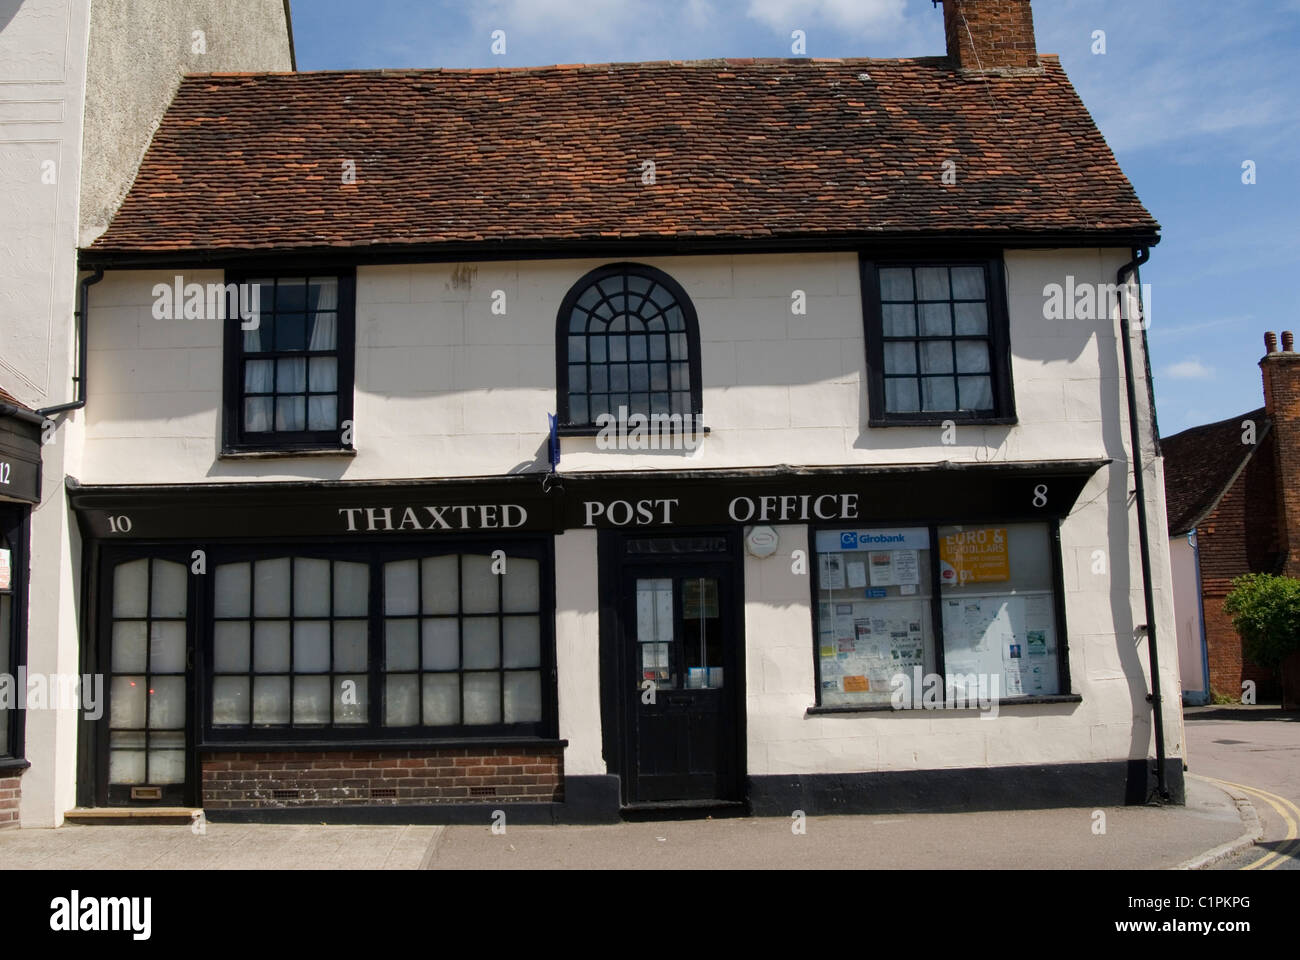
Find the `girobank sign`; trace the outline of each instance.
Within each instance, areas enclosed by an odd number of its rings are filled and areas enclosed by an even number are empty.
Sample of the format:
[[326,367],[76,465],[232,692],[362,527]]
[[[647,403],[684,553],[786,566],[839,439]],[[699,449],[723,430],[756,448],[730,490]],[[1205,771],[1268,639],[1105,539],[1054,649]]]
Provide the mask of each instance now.
[[816,547],[819,552],[833,552],[900,549],[921,550],[930,550],[928,529],[923,527],[886,529],[818,531],[816,538]]

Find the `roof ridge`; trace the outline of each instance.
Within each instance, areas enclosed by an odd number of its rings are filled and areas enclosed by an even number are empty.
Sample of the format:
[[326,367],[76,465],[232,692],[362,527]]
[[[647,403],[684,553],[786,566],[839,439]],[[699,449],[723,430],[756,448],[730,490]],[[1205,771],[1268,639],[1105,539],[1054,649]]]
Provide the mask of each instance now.
[[380,77],[385,76],[419,76],[453,74],[501,74],[585,70],[604,70],[614,68],[684,68],[701,69],[746,66],[772,67],[777,66],[810,65],[822,67],[867,64],[946,65],[949,61],[943,56],[884,58],[862,57],[840,58],[794,57],[780,58],[740,57],[681,60],[615,61],[583,63],[567,63],[490,67],[396,67],[279,71],[219,71],[186,73],[185,78],[255,77],[297,77],[308,79],[335,76]]

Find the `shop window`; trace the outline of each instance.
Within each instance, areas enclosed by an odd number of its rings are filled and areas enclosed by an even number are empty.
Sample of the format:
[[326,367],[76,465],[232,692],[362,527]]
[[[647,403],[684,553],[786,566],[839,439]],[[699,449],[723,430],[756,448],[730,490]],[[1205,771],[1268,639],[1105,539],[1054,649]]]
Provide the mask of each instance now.
[[542,652],[540,562],[534,559],[473,554],[455,554],[394,561],[384,564],[385,727],[445,727],[535,723],[542,719]]
[[1059,628],[1057,559],[1053,527],[1040,523],[820,530],[816,532],[816,653],[819,707],[896,705],[895,695],[906,682],[909,706],[924,706],[916,678],[941,677],[933,686],[942,704],[1063,694],[1065,644]]
[[702,412],[698,323],[693,305],[682,287],[661,271],[637,264],[617,264],[592,271],[575,284],[563,301],[558,315],[557,344],[558,421],[562,429],[572,433],[594,432],[603,413],[618,417],[621,407],[627,414],[692,417]]
[[299,727],[366,725],[369,693],[368,650],[369,566],[363,563],[300,557],[281,557],[250,562],[217,565],[215,572],[212,717],[213,726]]
[[516,543],[493,551],[412,554],[409,548],[365,547],[352,552],[251,557],[231,562],[212,557],[209,675],[205,727],[213,741],[253,739],[323,740],[545,734],[553,694],[546,666],[551,660],[545,565],[540,547]]
[[1004,422],[1013,419],[1006,309],[1000,261],[970,261],[966,262],[864,262],[862,267],[869,383],[871,425],[952,421]]
[[246,301],[256,289],[256,322],[247,318],[250,307],[230,294],[225,345],[225,444],[227,451],[325,448],[350,449],[350,432],[344,430],[352,415],[354,352],[354,276],[300,276],[256,276],[227,278]]

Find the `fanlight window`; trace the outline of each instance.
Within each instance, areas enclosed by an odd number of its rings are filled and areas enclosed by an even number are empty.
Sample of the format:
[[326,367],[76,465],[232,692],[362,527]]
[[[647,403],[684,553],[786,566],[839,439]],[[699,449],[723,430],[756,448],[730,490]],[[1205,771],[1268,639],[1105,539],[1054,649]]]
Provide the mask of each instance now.
[[562,304],[559,317],[560,362],[558,371],[560,422],[570,428],[596,425],[601,414],[656,414],[689,416],[701,412],[697,322],[693,306],[682,287],[661,271],[634,264],[620,264],[593,271],[574,286]]

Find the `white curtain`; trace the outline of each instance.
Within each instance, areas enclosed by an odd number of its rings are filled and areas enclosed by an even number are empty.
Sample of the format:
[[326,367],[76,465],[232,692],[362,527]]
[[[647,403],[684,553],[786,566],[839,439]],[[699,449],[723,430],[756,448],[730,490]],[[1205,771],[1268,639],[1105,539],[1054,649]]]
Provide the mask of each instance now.
[[[337,317],[338,293],[337,278],[310,280],[309,293],[317,293],[316,304],[308,306],[315,311],[308,319],[312,323],[308,346],[311,351],[331,351],[337,348]],[[338,427],[337,394],[308,397],[307,430],[332,430]],[[314,358],[310,373],[310,386],[312,390],[337,389],[337,359]]]

